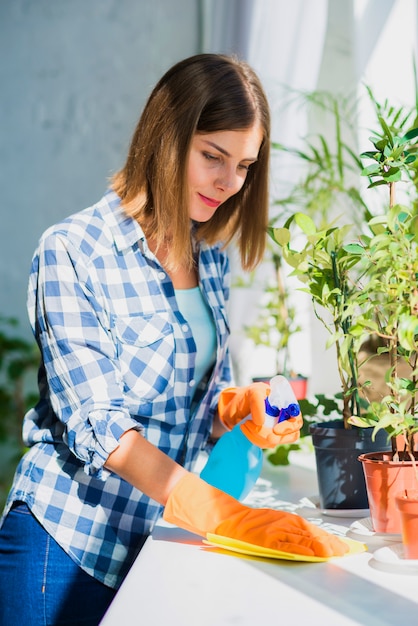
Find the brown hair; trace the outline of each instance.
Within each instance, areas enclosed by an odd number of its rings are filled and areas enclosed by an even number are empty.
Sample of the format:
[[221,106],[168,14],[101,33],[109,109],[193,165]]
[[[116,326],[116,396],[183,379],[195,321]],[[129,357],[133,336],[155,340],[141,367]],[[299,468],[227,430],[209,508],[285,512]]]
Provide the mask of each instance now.
[[242,189],[219,207],[209,221],[197,225],[196,236],[211,244],[221,239],[227,245],[236,235],[243,269],[252,269],[260,262],[264,254],[268,216],[268,191],[270,140],[270,116],[268,102],[258,77],[247,63],[230,56],[214,54],[199,54],[177,63],[161,78],[151,93],[134,133],[125,165],[112,179],[113,188],[120,197],[125,211],[140,222],[147,235],[152,235],[159,246],[169,231],[173,239],[168,261],[172,268],[182,262],[192,264],[192,252],[190,238],[190,221],[188,211],[187,162],[191,142],[195,132],[208,133],[227,130],[245,130],[258,123],[262,129],[263,137],[257,161],[251,165]]

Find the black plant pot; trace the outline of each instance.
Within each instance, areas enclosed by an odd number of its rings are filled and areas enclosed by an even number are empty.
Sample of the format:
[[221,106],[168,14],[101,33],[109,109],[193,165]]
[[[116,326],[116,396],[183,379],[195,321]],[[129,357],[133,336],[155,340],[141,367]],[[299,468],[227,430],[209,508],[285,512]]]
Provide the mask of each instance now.
[[373,428],[358,428],[344,429],[342,420],[337,419],[310,425],[310,430],[315,453],[320,503],[321,509],[342,509],[346,510],[357,509],[368,509],[369,506],[362,463],[358,460],[358,455],[369,452],[389,450],[391,446],[385,431],[378,431],[374,440],[372,440]]

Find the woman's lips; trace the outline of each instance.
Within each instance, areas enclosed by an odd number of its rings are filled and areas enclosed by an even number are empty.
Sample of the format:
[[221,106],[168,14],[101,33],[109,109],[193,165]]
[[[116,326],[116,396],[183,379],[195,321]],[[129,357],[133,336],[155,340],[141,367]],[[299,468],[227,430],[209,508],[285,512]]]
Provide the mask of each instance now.
[[221,203],[221,202],[205,196],[199,193],[200,194],[198,194],[201,200],[208,206],[212,208],[217,208]]

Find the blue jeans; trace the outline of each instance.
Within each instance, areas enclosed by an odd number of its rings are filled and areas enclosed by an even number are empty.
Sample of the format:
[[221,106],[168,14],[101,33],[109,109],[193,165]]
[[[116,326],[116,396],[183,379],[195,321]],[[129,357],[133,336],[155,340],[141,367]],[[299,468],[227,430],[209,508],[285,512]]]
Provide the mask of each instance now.
[[0,531],[0,626],[48,626],[69,625],[97,626],[106,611],[116,592],[102,584],[79,568],[57,543],[48,534],[32,515],[25,504],[20,503],[9,512]]

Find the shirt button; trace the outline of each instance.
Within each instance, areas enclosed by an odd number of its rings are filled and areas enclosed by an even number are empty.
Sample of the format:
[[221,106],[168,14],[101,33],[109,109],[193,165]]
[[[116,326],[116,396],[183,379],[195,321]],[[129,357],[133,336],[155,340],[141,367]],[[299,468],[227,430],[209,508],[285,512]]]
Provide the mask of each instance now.
[[166,274],[164,272],[160,271],[158,274],[159,279],[164,280],[166,278]]
[[187,332],[189,329],[188,325],[187,324],[183,324],[182,327],[181,326],[183,332]]
[[189,385],[190,387],[194,387],[196,383],[197,382],[193,379],[189,381]]

